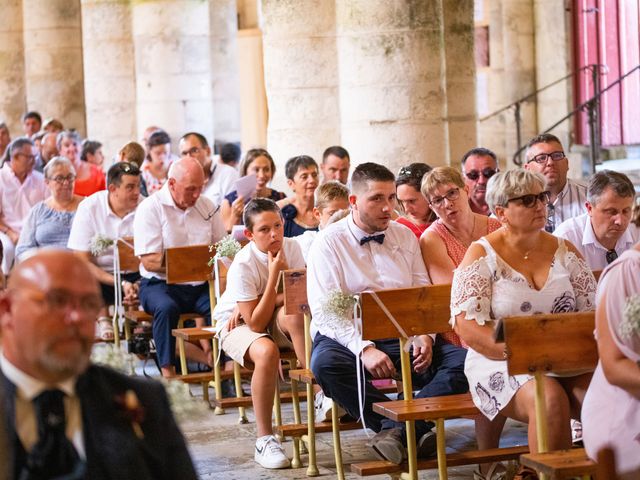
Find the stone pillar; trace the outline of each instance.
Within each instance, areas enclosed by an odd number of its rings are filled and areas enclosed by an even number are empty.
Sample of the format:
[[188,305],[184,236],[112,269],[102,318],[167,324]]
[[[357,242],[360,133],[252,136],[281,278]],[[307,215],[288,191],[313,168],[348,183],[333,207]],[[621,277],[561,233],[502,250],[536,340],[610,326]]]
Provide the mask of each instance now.
[[[572,52],[570,35],[571,29],[571,13],[567,12],[563,3],[552,0],[534,0],[535,14],[535,48],[536,82],[539,89],[569,75],[571,71],[571,63],[570,52]],[[539,94],[537,100],[537,122],[538,132],[544,131],[568,114],[572,110],[571,95],[575,78],[574,76],[547,89]],[[571,119],[558,126],[552,133],[559,137],[567,151],[569,149],[571,128],[575,120]],[[549,28],[553,24],[553,35],[549,35]]]
[[476,90],[475,81],[476,73],[474,53],[474,2],[454,0],[443,0],[444,34],[444,41],[446,72],[447,113],[448,127],[448,156],[450,160],[450,164],[457,167],[462,157],[468,150],[477,146]]
[[83,47],[85,88],[87,119],[87,136],[104,144],[103,151],[106,158],[105,167],[109,166],[112,158],[125,143],[136,139],[136,81],[130,4],[121,0],[82,0]]
[[4,121],[9,128],[12,138],[16,138],[22,134],[21,117],[25,110],[24,59],[22,0],[5,0],[2,7],[3,19],[0,23],[0,93],[0,121]]
[[238,58],[238,34],[236,0],[209,0],[211,41],[211,68],[214,116],[214,128],[217,139],[226,142],[240,142],[240,96]]
[[400,166],[419,161],[435,166],[449,163],[446,87],[446,71],[443,41],[443,13],[441,1],[401,0],[337,0],[337,14],[338,34],[341,121],[343,145],[351,152],[352,164],[372,161],[384,164],[396,173]]
[[[340,115],[338,92],[337,52],[335,34],[335,0],[317,0],[313,2],[301,2],[297,0],[264,0],[262,5],[264,21],[264,62],[265,80],[269,111],[268,138],[267,148],[273,156],[281,172],[286,161],[293,156],[307,153],[319,162],[325,148],[342,142],[340,134]],[[280,173],[273,185],[283,187],[284,176]]]
[[[489,113],[493,113],[536,90],[533,0],[503,0],[498,2],[489,2],[490,71],[487,76],[489,87]],[[513,108],[480,123],[480,143],[496,152],[500,158],[503,166],[513,167],[512,158],[518,147],[516,139],[516,125]],[[520,116],[521,120],[521,143],[525,144],[538,130],[535,99],[521,104]]]
[[80,0],[23,0],[25,68],[27,109],[39,111],[45,117],[54,117],[60,119],[66,128],[74,128],[82,135],[86,134],[81,25]]
[[211,91],[211,71],[209,3],[205,1],[185,0],[147,0],[133,3],[133,31],[136,71],[136,110],[138,137],[142,135],[143,130],[150,125],[157,125],[167,130],[173,141],[173,149],[177,152],[177,139],[189,130],[199,131],[209,139],[214,138],[213,107]]

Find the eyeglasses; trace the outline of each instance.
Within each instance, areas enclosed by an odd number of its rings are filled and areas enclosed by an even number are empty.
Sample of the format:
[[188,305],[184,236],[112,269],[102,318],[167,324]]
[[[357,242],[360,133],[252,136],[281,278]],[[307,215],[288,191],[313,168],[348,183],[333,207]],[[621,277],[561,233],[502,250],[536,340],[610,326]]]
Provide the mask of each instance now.
[[458,199],[460,195],[460,188],[456,187],[456,188],[449,190],[444,196],[440,196],[432,198],[429,202],[433,207],[440,208],[443,204],[445,199],[452,202]]
[[611,249],[606,252],[605,257],[608,264],[612,263],[614,261],[618,258],[618,255],[615,249]]
[[200,147],[194,146],[188,150],[184,151],[181,152],[181,156],[183,157],[190,156],[188,157],[193,157],[198,155],[202,149]]
[[65,183],[71,183],[75,180],[76,176],[72,174],[70,174],[66,176],[59,175],[49,179],[61,185]]
[[133,175],[135,176],[140,175],[140,171],[138,166],[136,164],[129,162],[119,162],[117,164],[120,169],[123,173]]
[[497,173],[497,169],[486,168],[480,171],[476,170],[470,170],[469,172],[465,172],[464,175],[469,179],[473,181],[478,180],[481,174],[487,180]]
[[47,292],[44,292],[34,289],[30,299],[47,307],[50,312],[54,314],[65,314],[71,309],[77,310],[92,318],[97,316],[103,305],[102,296],[93,294],[81,295],[77,295],[66,289],[52,289]]
[[550,159],[555,162],[565,159],[565,154],[562,150],[549,153],[542,153],[537,155],[530,159],[527,163],[535,162],[539,164],[544,164]]
[[550,197],[550,191],[545,191],[538,194],[530,194],[517,197],[509,199],[507,202],[518,201],[526,208],[531,208],[537,204],[537,200],[541,202],[545,205],[549,203]]

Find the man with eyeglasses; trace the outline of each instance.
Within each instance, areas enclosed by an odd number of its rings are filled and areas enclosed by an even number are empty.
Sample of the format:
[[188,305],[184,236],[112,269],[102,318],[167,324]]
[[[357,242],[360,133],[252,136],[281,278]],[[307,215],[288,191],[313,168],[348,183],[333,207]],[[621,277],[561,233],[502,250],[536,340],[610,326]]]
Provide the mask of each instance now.
[[470,150],[462,156],[461,166],[465,184],[467,186],[469,194],[469,203],[473,212],[487,216],[491,214],[490,210],[485,200],[487,181],[499,170],[498,165],[497,158],[494,152],[486,148],[478,147]]
[[220,206],[224,197],[230,193],[234,188],[234,183],[238,179],[239,175],[238,171],[234,168],[221,162],[214,162],[211,156],[211,150],[206,139],[202,134],[195,132],[189,132],[180,139],[179,146],[180,158],[190,157],[198,161],[203,168],[205,180],[204,187],[202,191],[202,195],[212,200],[216,206]]
[[631,223],[635,192],[634,186],[627,176],[621,173],[608,170],[603,170],[593,175],[587,187],[587,213],[570,219],[562,223],[553,234],[572,242],[584,257],[591,270],[601,270],[640,240],[640,230],[636,225]]
[[155,381],[127,377],[111,369],[91,364],[90,357],[94,339],[94,323],[102,301],[97,283],[86,263],[68,251],[52,249],[40,252],[21,263],[13,272],[7,289],[0,297],[0,383],[2,387],[0,421],[9,441],[0,456],[0,478],[41,479],[110,479],[121,478],[146,480],[195,479],[196,474],[182,435],[172,415],[164,388]]
[[585,213],[586,195],[586,186],[574,180],[567,178],[569,167],[568,161],[560,141],[555,135],[545,133],[532,138],[527,144],[525,169],[543,174],[546,180],[546,188],[550,193],[550,201],[547,208],[547,221],[544,229],[551,233],[564,221]]
[[[79,205],[73,221],[67,246],[85,260],[94,276],[99,282],[105,304],[112,305],[115,301],[114,276],[114,246],[103,246],[118,239],[133,238],[133,223],[136,209],[140,201],[140,171],[136,164],[125,162],[118,162],[111,166],[107,173],[107,189],[95,193],[84,199]],[[126,294],[130,293],[131,285],[141,277],[137,271],[121,273],[123,281],[127,282]]]
[[[175,377],[176,340],[170,332],[177,327],[180,313],[194,312],[210,320],[210,302],[207,282],[176,284],[167,284],[164,257],[165,249],[169,248],[208,244],[214,244],[226,235],[219,208],[209,199],[201,195],[204,182],[204,174],[201,164],[196,160],[187,156],[173,163],[168,171],[168,179],[160,190],[147,198],[140,204],[134,222],[134,234],[135,254],[141,258],[140,271],[142,278],[140,285],[140,302],[145,311],[154,317],[152,325],[158,360],[164,377]],[[200,348],[190,344],[186,353],[187,358],[203,365],[213,366],[210,342],[202,342]]]
[[15,246],[18,242],[23,223],[32,207],[37,203],[47,198],[50,194],[41,172],[34,171],[36,149],[32,141],[25,137],[20,137],[12,142],[7,148],[10,160],[0,169],[0,237],[4,250],[4,256],[2,262],[2,271],[6,276],[9,272],[14,260]]

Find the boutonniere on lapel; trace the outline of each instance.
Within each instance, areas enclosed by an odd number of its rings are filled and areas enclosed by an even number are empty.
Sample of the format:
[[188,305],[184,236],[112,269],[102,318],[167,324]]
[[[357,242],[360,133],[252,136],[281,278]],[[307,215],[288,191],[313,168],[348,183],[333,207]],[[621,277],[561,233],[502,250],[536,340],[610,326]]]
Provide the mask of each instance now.
[[132,390],[127,390],[123,394],[115,396],[115,401],[119,408],[124,418],[130,422],[133,431],[137,438],[141,440],[144,439],[144,433],[140,425],[144,421],[145,415],[145,409],[141,404],[136,393]]

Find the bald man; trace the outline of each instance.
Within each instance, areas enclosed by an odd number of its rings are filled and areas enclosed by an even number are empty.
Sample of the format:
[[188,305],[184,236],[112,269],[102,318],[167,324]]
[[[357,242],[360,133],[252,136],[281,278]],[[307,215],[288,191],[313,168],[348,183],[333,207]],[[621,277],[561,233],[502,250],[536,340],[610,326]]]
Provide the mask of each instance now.
[[[169,169],[168,180],[160,190],[146,199],[139,205],[134,222],[135,254],[141,258],[140,272],[142,276],[139,295],[144,310],[153,316],[153,333],[159,362],[164,376],[175,376],[175,340],[170,331],[177,327],[180,313],[195,312],[210,319],[210,306],[208,284],[167,284],[163,257],[166,248],[217,243],[226,233],[218,207],[209,199],[201,195],[204,182],[203,168],[195,159],[187,157],[174,162]],[[186,357],[199,363],[212,366],[211,346],[204,341],[201,349],[189,344]]]
[[[4,418],[12,450],[13,478],[113,479],[117,478],[162,479],[184,478],[195,479],[196,475],[182,436],[175,423],[163,387],[154,382],[127,377],[106,368],[89,365],[96,316],[103,304],[98,284],[85,262],[71,252],[60,250],[43,250],[20,264],[13,272],[7,289],[0,298],[0,320],[2,353],[0,378],[4,388]],[[126,395],[130,402],[127,408],[122,401]]]

